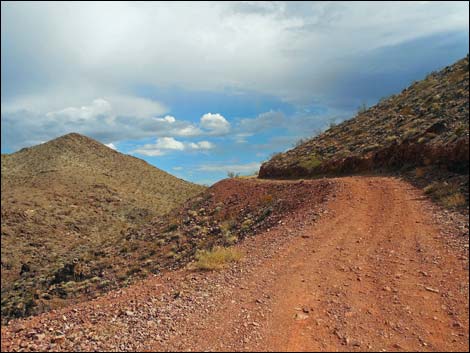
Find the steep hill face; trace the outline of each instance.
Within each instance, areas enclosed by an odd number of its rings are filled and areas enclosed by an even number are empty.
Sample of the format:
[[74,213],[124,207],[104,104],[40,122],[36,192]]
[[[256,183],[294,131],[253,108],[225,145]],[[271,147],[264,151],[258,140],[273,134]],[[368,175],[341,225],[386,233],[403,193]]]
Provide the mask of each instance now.
[[[155,168],[144,161],[115,151],[94,140],[78,134],[69,134],[46,143],[1,157],[1,226],[2,318],[22,316],[60,306],[73,299],[62,289],[57,290],[54,285],[73,279],[81,279],[96,277],[105,279],[104,268],[94,270],[81,265],[84,259],[93,261],[101,257],[107,260],[102,262],[104,267],[112,264],[108,249],[129,230],[142,224],[157,216],[161,216],[190,198],[203,191],[204,187],[186,182]],[[105,287],[101,280],[95,279],[95,283],[80,283],[81,289],[74,288],[77,293],[84,293],[97,286]]]
[[[446,170],[450,173],[466,173],[469,165],[469,60],[468,56],[456,63],[415,83],[397,95],[392,96],[380,102],[375,106],[334,127],[291,150],[277,155],[261,166],[259,174],[260,178],[285,178],[314,177],[320,175],[336,175],[381,170],[395,170],[405,167],[424,167],[430,170],[434,167]],[[424,174],[422,169],[418,174]]]

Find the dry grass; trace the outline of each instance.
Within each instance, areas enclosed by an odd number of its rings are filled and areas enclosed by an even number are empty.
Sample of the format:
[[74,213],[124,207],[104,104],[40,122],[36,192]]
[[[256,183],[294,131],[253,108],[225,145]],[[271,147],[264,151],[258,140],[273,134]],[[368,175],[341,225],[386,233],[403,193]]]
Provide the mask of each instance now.
[[445,207],[451,208],[460,207],[466,205],[466,200],[465,196],[462,193],[458,192],[456,193],[446,197],[442,198],[441,201]]
[[197,262],[193,265],[195,269],[202,270],[206,271],[219,270],[225,267],[232,262],[236,262],[240,261],[242,257],[242,253],[238,249],[234,248],[215,247],[211,250],[207,251],[199,251],[196,255]]
[[464,206],[468,203],[465,197],[460,191],[457,185],[451,184],[444,182],[434,182],[424,188],[424,192],[428,195],[432,197],[442,204],[445,208],[456,208]]

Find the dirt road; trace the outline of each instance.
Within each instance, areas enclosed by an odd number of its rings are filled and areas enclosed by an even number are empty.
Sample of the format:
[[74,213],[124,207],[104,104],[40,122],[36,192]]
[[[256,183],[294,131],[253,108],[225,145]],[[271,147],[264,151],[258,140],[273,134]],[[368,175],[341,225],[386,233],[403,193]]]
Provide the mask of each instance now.
[[65,350],[261,350],[276,351],[442,351],[469,351],[469,293],[468,238],[449,233],[455,230],[441,224],[435,209],[419,190],[398,179],[381,177],[352,177],[331,180],[335,185],[334,192],[324,204],[307,207],[268,231],[245,241],[239,248],[245,253],[245,261],[221,272],[205,274],[183,270],[153,278],[87,303],[14,323],[2,329],[2,350],[34,349]]

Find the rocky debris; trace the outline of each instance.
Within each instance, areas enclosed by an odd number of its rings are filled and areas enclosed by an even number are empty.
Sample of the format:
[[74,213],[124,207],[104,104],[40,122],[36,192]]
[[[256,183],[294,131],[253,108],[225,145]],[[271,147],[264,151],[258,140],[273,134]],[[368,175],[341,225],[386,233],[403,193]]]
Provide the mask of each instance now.
[[325,202],[328,194],[334,190],[334,183],[328,180],[290,182],[283,183],[260,182],[255,179],[242,179],[235,178],[224,180],[214,185],[201,195],[187,202],[184,206],[162,218],[156,218],[139,229],[131,229],[125,237],[130,241],[143,241],[159,244],[159,251],[152,258],[152,263],[148,266],[160,269],[175,269],[194,260],[197,251],[209,250],[217,246],[231,246],[247,238],[279,225],[284,225],[286,219],[307,206],[307,201],[314,204]]

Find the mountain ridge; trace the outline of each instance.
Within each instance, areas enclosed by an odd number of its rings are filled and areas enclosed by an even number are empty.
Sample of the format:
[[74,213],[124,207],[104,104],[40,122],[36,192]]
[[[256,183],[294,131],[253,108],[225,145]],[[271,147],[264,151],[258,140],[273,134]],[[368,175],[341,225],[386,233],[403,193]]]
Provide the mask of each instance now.
[[383,100],[376,105],[337,125],[286,152],[277,154],[270,160],[262,164],[259,173],[260,178],[285,178],[308,177],[326,174],[337,175],[375,170],[381,168],[398,168],[408,164],[416,166],[438,164],[445,165],[452,169],[465,170],[468,166],[468,114],[469,110],[468,95],[469,91],[468,87],[469,79],[468,70],[469,56],[453,64],[427,76],[424,80],[416,82],[398,94]]
[[[155,217],[162,216],[188,199],[203,191],[205,187],[184,181],[152,166],[143,160],[120,153],[88,137],[75,133],[71,133],[36,146],[24,148],[19,151],[1,157],[2,185],[2,318],[28,315],[64,305],[71,300],[79,300],[80,294],[88,288],[84,283],[90,275],[80,275],[76,287],[85,286],[66,295],[61,289],[52,288],[57,281],[70,280],[74,278],[75,261],[79,261],[81,266],[88,266],[95,275],[101,273],[93,265],[102,255],[101,267],[113,260],[106,259],[107,249],[121,239],[127,230],[145,223]],[[100,283],[88,283],[95,286]],[[106,280],[103,274],[101,281]]]

